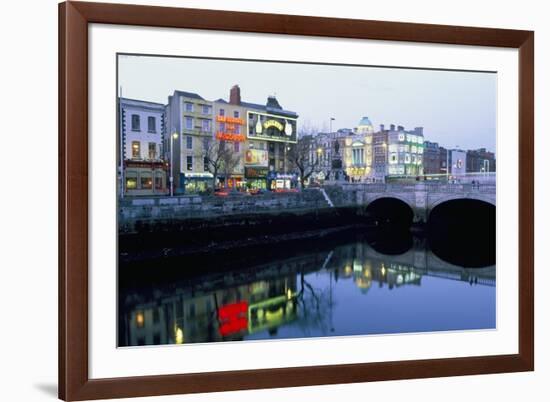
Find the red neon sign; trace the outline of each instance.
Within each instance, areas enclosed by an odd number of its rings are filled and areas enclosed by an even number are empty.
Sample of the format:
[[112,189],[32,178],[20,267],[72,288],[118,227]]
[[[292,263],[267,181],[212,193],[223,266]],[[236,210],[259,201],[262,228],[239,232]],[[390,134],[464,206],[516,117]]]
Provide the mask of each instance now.
[[236,118],[228,116],[224,116],[218,115],[215,119],[219,122],[223,122],[241,125],[244,125],[244,120],[239,118]]
[[242,134],[237,134],[225,132],[218,131],[216,134],[216,138],[219,140],[226,141],[232,141],[241,142],[245,141],[245,136]]

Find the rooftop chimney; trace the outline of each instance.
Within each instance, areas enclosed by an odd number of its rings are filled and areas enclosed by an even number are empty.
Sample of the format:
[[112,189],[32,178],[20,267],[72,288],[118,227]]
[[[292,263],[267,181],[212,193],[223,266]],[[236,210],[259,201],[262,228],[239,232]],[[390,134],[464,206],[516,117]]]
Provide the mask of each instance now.
[[414,130],[417,135],[423,135],[423,127],[415,127],[415,129]]
[[240,105],[241,103],[240,88],[238,85],[234,85],[231,89],[230,92],[230,96],[229,103],[235,105]]
[[384,131],[385,127],[384,124],[380,124],[380,131]]
[[395,125],[394,124],[390,124],[390,129],[391,131],[395,131]]
[[404,131],[404,127],[400,125],[397,127],[398,132],[399,131]]

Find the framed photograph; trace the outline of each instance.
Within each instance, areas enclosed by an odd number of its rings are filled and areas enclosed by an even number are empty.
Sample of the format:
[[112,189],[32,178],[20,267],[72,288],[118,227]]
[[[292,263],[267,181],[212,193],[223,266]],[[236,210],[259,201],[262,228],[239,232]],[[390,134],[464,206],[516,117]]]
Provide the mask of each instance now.
[[526,371],[534,370],[533,224],[534,32],[528,31],[112,4],[70,2],[59,5],[59,397],[65,401]]

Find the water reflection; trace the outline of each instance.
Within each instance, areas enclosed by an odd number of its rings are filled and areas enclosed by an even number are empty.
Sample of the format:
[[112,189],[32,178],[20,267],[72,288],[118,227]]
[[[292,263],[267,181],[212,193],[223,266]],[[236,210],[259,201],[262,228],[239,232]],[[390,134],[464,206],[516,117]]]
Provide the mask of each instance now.
[[[230,271],[190,277],[178,282],[169,281],[165,284],[127,284],[119,292],[119,345],[123,346],[288,338],[318,336],[350,335],[491,328],[495,328],[495,266],[467,269],[445,262],[426,249],[424,242],[416,240],[414,245],[407,251],[397,255],[383,254],[384,247],[375,249],[364,239],[353,239],[347,243],[288,258],[274,259],[267,263]],[[127,269],[122,275],[131,275]]]

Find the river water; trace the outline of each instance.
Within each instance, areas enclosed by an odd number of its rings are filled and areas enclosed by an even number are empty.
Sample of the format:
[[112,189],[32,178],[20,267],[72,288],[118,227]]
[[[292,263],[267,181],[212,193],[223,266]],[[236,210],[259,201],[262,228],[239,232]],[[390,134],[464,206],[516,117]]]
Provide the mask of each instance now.
[[301,242],[263,247],[261,251],[247,249],[166,261],[162,260],[120,267],[119,275],[118,346],[127,346],[314,337],[484,329],[496,328],[496,295],[495,266],[464,268],[443,260],[430,251],[427,241],[407,236],[387,247],[388,242],[356,235],[342,236],[313,243]]

